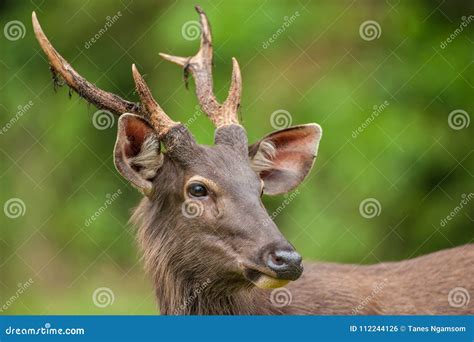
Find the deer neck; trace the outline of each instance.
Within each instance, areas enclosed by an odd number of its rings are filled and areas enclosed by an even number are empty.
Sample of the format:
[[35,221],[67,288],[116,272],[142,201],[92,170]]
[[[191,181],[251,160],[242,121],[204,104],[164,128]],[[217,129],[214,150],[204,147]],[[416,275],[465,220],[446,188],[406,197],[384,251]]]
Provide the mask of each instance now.
[[211,275],[205,269],[198,266],[192,270],[180,267],[173,257],[168,260],[161,260],[159,269],[155,269],[154,276],[155,291],[161,314],[168,315],[243,315],[266,314],[276,314],[275,309],[269,301],[269,293],[256,288],[245,280],[218,272]]
[[[159,201],[150,201],[144,198],[133,214],[131,221],[138,229],[138,243],[143,255],[146,272],[152,277],[161,314],[170,315],[201,314],[229,315],[248,314],[275,314],[274,309],[269,300],[269,293],[256,288],[245,280],[234,275],[219,271],[218,264],[211,266],[204,255],[192,255],[195,251],[191,248],[187,251],[187,260],[197,260],[193,265],[189,265],[184,262],[182,252],[177,245],[177,238],[173,234],[173,228],[177,226],[176,217],[180,217],[179,213],[172,212],[167,215],[160,215],[162,208]],[[155,213],[152,218],[148,213]],[[191,247],[193,242],[189,241]]]

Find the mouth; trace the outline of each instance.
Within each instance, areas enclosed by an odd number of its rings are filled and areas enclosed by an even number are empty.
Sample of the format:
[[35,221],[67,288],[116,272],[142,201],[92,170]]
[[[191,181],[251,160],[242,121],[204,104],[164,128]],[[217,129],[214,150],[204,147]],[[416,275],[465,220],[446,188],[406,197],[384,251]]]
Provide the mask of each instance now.
[[250,269],[245,269],[244,274],[245,278],[251,282],[259,288],[266,289],[273,289],[277,288],[282,287],[288,284],[290,280],[280,279],[267,275],[269,274],[262,273],[256,270]]
[[263,269],[257,266],[251,265],[253,266],[241,265],[241,267],[243,270],[243,274],[246,279],[252,283],[257,287],[263,289],[273,289],[281,287],[286,285],[291,281],[288,279],[282,279],[277,277],[276,273],[273,272],[266,269]]

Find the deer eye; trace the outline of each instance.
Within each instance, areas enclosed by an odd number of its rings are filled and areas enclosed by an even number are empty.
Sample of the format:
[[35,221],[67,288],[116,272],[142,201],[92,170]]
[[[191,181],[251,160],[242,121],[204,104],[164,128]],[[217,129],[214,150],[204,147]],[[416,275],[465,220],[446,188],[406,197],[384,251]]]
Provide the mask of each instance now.
[[203,184],[199,183],[192,183],[188,186],[187,190],[189,195],[193,197],[204,197],[208,195],[208,191],[206,187]]

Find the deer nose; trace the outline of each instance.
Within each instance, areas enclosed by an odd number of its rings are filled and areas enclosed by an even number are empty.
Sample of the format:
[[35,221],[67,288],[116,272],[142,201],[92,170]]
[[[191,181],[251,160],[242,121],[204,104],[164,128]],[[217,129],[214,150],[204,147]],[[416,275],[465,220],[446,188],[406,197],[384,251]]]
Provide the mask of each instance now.
[[295,251],[291,250],[287,250],[277,249],[267,254],[266,261],[266,265],[273,271],[274,271],[279,279],[291,280],[295,280],[299,278],[303,271],[302,261],[302,257]]

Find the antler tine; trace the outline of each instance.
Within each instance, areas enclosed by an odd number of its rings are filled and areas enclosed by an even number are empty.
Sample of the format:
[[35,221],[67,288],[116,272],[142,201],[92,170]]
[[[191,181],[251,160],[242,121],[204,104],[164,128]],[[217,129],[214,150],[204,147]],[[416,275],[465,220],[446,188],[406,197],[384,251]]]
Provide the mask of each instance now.
[[200,14],[201,34],[201,43],[199,51],[195,56],[189,57],[181,57],[160,53],[160,56],[164,59],[184,67],[186,73],[190,71],[195,81],[198,100],[202,108],[216,127],[232,124],[238,124],[237,112],[240,104],[241,92],[242,87],[240,70],[237,60],[233,58],[233,62],[232,79],[228,97],[224,103],[220,104],[217,100],[213,92],[212,65],[213,54],[211,30],[207,16],[199,6],[195,6],[196,10]]
[[138,94],[139,94],[145,115],[148,119],[157,132],[161,134],[166,134],[170,128],[178,124],[169,118],[153,97],[150,90],[147,85],[145,81],[141,75],[136,68],[135,64],[132,64],[132,72]]
[[75,71],[71,66],[54,48],[44,33],[34,12],[32,12],[32,19],[35,35],[42,49],[48,58],[52,71],[58,74],[64,79],[68,86],[89,102],[96,106],[97,108],[109,110],[115,114],[120,115],[126,112],[140,114],[140,107],[138,103],[130,102],[112,93],[100,89],[89,82]]

